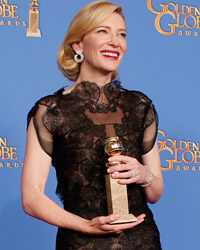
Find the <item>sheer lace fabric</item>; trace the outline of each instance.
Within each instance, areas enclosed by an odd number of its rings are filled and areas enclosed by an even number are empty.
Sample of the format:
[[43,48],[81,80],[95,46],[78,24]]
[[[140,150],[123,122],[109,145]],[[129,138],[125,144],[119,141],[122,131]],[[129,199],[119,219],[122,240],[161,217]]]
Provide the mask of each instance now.
[[[108,158],[104,151],[104,142],[108,137],[119,136],[124,148],[123,154],[137,158],[141,162],[142,155],[150,151],[153,147],[156,139],[157,131],[157,118],[155,109],[150,99],[141,92],[124,90],[118,81],[109,83],[99,89],[98,84],[84,81],[78,84],[74,90],[67,94],[63,94],[64,88],[53,95],[45,97],[38,101],[29,113],[28,118],[28,122],[32,117],[41,147],[52,157],[52,164],[56,170],[58,184],[57,185],[57,193],[64,204],[64,209],[87,219],[91,219],[97,216],[107,215],[107,207],[104,175],[106,174],[106,169],[105,164]],[[111,249],[141,249],[161,249],[159,237],[159,233],[151,212],[147,205],[143,191],[140,185],[132,184],[127,186],[128,192],[130,214],[138,215],[144,213],[147,215],[145,221],[140,225],[119,235],[112,235],[96,236],[86,235],[75,231],[59,228],[57,236],[56,250],[69,249],[77,250],[88,249],[100,249],[104,250]]]

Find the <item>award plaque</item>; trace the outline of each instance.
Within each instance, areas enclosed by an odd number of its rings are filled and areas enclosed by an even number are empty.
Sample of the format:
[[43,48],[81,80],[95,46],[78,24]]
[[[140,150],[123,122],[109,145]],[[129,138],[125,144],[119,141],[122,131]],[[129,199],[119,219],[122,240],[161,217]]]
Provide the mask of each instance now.
[[39,5],[38,0],[31,0],[31,4],[28,6],[30,6],[29,15],[29,28],[27,29],[26,36],[39,37],[41,37],[41,33],[39,27],[39,9],[38,11],[40,4]]
[[[108,175],[105,175],[106,189],[107,196],[108,212],[109,214],[116,213],[120,215],[120,218],[116,221],[110,223],[112,224],[116,224],[137,221],[137,219],[133,214],[129,214],[128,200],[127,189],[127,185],[122,185],[118,183],[119,179],[113,179],[110,174],[106,174]],[[105,151],[109,156],[113,156],[120,155],[123,149],[122,143],[121,142],[118,137],[109,137],[105,142]],[[121,162],[112,162],[105,164],[109,167],[110,166],[117,165],[121,164]]]

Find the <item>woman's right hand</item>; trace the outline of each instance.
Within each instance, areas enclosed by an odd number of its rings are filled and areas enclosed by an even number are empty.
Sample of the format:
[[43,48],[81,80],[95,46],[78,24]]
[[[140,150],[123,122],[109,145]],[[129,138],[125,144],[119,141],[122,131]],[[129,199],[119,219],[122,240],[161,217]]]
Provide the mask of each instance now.
[[109,234],[118,234],[124,231],[125,230],[130,229],[134,227],[143,222],[146,215],[144,214],[137,216],[137,221],[133,222],[117,224],[109,224],[119,219],[119,215],[117,214],[113,214],[106,216],[102,216],[96,217],[91,220],[86,222],[87,224],[86,228],[85,226],[86,231],[82,233],[94,235]]

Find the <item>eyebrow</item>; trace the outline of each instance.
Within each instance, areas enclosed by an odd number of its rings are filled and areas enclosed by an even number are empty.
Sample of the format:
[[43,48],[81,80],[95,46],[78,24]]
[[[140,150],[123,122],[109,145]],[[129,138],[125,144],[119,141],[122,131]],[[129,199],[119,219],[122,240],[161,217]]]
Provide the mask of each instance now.
[[[102,28],[100,27],[111,29],[111,27],[106,25],[102,25],[95,27],[98,28]],[[117,30],[121,31],[125,31],[126,32],[128,31],[124,28],[120,28]]]

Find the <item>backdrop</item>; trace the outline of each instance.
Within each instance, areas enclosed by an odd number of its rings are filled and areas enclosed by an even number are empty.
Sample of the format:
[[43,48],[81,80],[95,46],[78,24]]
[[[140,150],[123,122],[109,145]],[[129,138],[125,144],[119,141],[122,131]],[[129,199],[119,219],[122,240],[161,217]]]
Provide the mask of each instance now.
[[[200,216],[199,212],[200,198],[199,194],[200,182],[200,156],[199,143],[200,139],[199,130],[200,119],[199,112],[199,95],[200,87],[199,83],[200,33],[200,0],[114,0],[116,4],[122,5],[126,19],[128,34],[127,38],[128,50],[119,71],[120,78],[125,88],[139,90],[145,93],[153,100],[159,115],[159,132],[158,136],[165,188],[164,195],[158,203],[151,206],[161,234],[162,245],[165,250],[189,249],[198,250],[200,245],[199,230]],[[35,2],[20,0],[0,0],[0,7],[0,135],[0,249],[5,250],[47,250],[54,249],[57,228],[28,216],[22,212],[20,189],[20,181],[25,147],[26,133],[26,115],[35,102],[41,97],[54,92],[58,89],[71,83],[62,76],[58,69],[56,60],[57,52],[72,18],[83,6],[92,1],[82,0],[39,1],[40,6]],[[60,204],[55,194],[56,182],[54,169],[52,167],[47,185],[46,192],[53,200]]]

